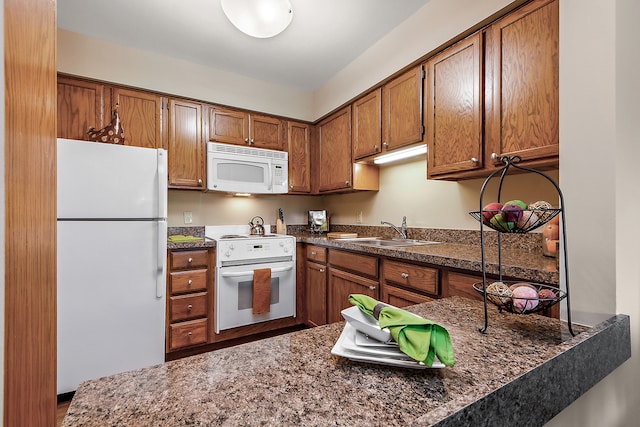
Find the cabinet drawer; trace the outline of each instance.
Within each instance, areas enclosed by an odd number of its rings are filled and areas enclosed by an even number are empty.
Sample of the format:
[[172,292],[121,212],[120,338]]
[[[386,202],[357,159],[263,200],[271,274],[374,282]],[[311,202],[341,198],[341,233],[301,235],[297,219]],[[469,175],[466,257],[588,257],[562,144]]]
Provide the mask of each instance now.
[[307,260],[312,261],[319,263],[326,264],[327,254],[327,249],[323,247],[315,246],[311,245],[306,247],[306,254]]
[[169,306],[169,316],[170,322],[173,322],[205,317],[207,312],[207,295],[206,291],[201,293],[170,297]]
[[199,270],[190,270],[170,273],[170,293],[171,295],[189,292],[203,291],[207,289],[207,269],[201,269]]
[[418,291],[434,295],[438,295],[439,270],[432,268],[394,261],[385,259],[383,262],[383,279],[386,284],[388,282],[397,284],[407,288],[411,288]]
[[172,350],[195,345],[207,343],[207,324],[208,320],[206,319],[201,319],[183,322],[176,324],[170,325],[170,350]]
[[333,266],[344,270],[353,272],[373,278],[378,278],[378,258],[370,256],[335,250],[329,250],[329,263]]
[[449,271],[445,271],[443,278],[443,296],[447,297],[452,296],[461,296],[472,299],[483,301],[483,296],[473,289],[473,284],[477,282],[482,282],[483,280],[482,276],[477,276]]
[[175,270],[191,268],[208,268],[208,250],[193,250],[191,251],[170,251],[170,270]]

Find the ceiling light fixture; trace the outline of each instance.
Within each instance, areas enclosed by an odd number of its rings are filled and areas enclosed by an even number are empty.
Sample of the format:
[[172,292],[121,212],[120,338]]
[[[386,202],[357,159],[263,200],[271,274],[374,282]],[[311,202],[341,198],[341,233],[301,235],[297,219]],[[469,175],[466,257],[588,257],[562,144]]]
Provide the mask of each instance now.
[[221,0],[222,10],[233,25],[247,35],[258,38],[267,38],[275,36],[285,30],[291,22],[293,16],[293,12],[291,4],[289,0]]
[[419,145],[407,149],[396,151],[374,158],[374,164],[383,164],[412,157],[427,153],[427,145]]

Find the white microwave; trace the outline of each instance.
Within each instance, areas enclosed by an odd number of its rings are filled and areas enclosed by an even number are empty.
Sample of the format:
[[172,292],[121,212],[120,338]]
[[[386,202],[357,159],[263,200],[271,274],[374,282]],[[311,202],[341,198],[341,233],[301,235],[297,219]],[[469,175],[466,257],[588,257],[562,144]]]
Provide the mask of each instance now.
[[207,146],[207,190],[212,191],[217,191],[239,193],[264,194],[282,194],[288,192],[288,152],[209,142]]

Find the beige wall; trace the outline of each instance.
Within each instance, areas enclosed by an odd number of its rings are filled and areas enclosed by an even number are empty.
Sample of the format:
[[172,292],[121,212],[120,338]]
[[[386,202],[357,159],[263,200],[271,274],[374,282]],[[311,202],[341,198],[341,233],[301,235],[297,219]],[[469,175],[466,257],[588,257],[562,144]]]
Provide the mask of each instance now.
[[[640,157],[637,141],[638,85],[634,71],[639,67],[637,42],[640,30],[634,20],[639,14],[637,0],[560,0],[560,49],[561,185],[566,198],[569,246],[568,250],[572,303],[578,312],[623,313],[631,315],[633,358],[568,408],[548,424],[562,426],[630,426],[640,417],[640,396],[631,389],[640,382],[638,355],[640,305],[640,264],[637,259],[640,236],[634,220],[640,207],[636,196],[639,171],[635,160]],[[126,62],[107,67],[87,63],[81,58],[91,54],[93,47],[113,47],[67,34],[60,38],[59,57],[61,71],[114,81],[298,118],[315,119],[504,6],[509,1],[431,0],[411,18],[354,61],[314,94],[281,92],[277,99],[288,99],[280,105],[251,95],[255,93],[275,93],[280,88],[174,60],[124,49]],[[397,222],[407,214],[409,225],[468,228],[476,226],[465,212],[475,209],[480,184],[478,180],[460,183],[426,182],[420,161],[382,169],[381,192],[331,196],[318,198],[281,196],[263,197],[240,201],[221,195],[186,192],[170,192],[170,225],[181,225],[182,210],[192,209],[195,223],[242,223],[255,213],[265,215],[267,222],[272,221],[277,207],[284,207],[289,223],[297,223],[307,209],[325,207],[332,212],[336,222],[353,223],[358,209],[363,209],[363,223],[376,224],[381,219]],[[236,93],[235,83],[247,83],[251,90]],[[529,187],[524,176],[513,181]],[[198,78],[182,79],[192,72]]]

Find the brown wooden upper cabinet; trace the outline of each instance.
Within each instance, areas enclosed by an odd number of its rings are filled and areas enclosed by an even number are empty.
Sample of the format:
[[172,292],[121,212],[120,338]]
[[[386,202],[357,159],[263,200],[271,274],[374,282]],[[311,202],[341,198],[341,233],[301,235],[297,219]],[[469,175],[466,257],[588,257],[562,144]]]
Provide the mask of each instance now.
[[559,69],[558,65],[559,51],[559,0],[535,0],[501,19],[489,27],[486,33],[487,80],[486,141],[488,157],[487,161],[499,166],[499,157],[518,155],[525,161],[535,161],[537,166],[557,166],[559,151]]
[[[503,156],[521,156],[523,165],[535,168],[557,168],[559,155],[558,72],[558,37],[559,33],[558,0],[533,0],[487,27],[482,34],[475,34],[427,60],[427,71],[425,120],[429,155],[427,178],[448,179],[452,180],[485,177],[502,165],[499,160]],[[483,83],[485,88],[476,95],[476,87]],[[484,35],[484,49],[481,48]]]
[[352,184],[351,131],[351,107],[347,106],[321,121],[317,126],[318,134],[318,147],[319,151],[318,162],[318,192],[335,190],[348,189]]
[[174,188],[203,190],[206,184],[205,165],[206,151],[202,135],[202,104],[178,99],[170,99],[168,105],[169,126],[168,147],[168,165],[169,187]]
[[482,167],[482,150],[483,146],[482,127],[482,33],[476,33],[434,56],[426,64],[427,71],[425,121],[427,130],[425,139],[428,145],[428,157],[427,172],[429,177],[444,173],[472,170]]
[[259,148],[263,148],[277,150],[285,150],[285,124],[283,120],[275,117],[250,113],[242,111],[218,107],[209,107],[209,140],[216,142],[252,146]]
[[124,131],[125,135],[125,145],[135,146],[149,148],[167,148],[166,137],[167,137],[166,124],[166,107],[167,98],[153,93],[143,91],[124,88],[114,87],[112,92],[113,98],[113,103],[119,105],[119,113]]
[[353,111],[353,159],[359,160],[401,147],[422,141],[424,132],[423,119],[423,85],[424,73],[421,65],[404,73],[352,103]]
[[289,193],[311,193],[311,145],[310,141],[311,135],[311,125],[292,121],[288,121],[287,124],[288,135],[287,139],[288,145],[287,149],[288,153],[288,165]]
[[111,100],[111,88],[102,83],[87,81],[63,76],[59,76],[57,82],[57,137],[63,138],[83,140],[89,128],[101,129],[110,122],[112,105]]

